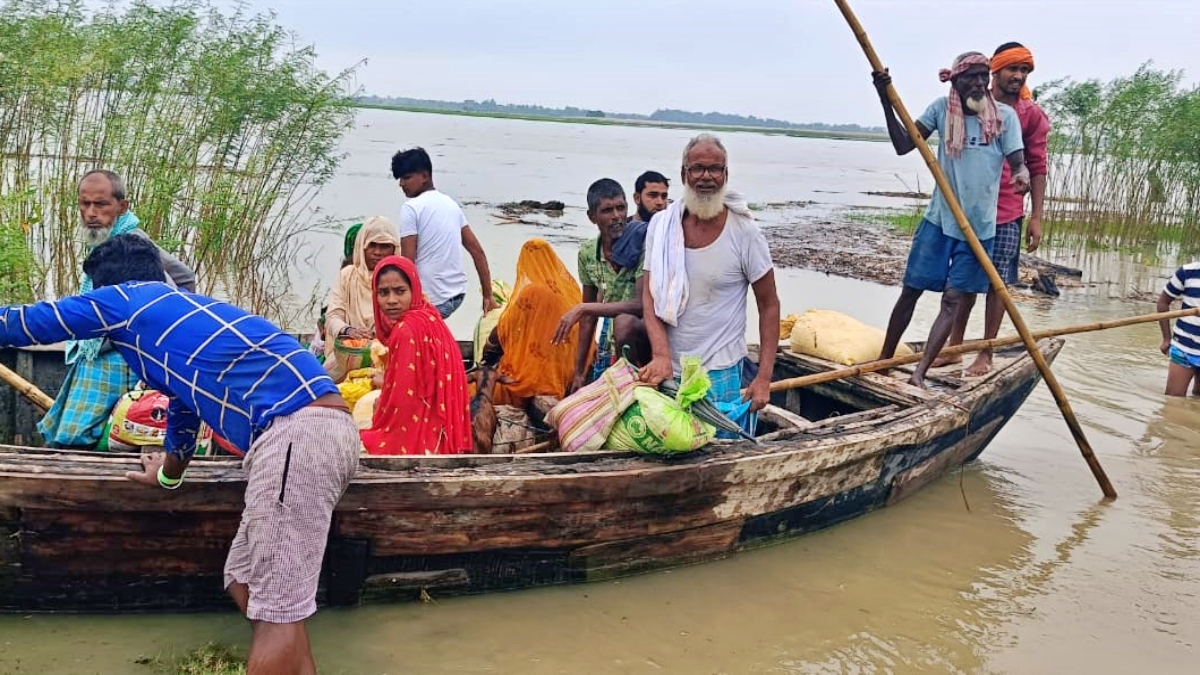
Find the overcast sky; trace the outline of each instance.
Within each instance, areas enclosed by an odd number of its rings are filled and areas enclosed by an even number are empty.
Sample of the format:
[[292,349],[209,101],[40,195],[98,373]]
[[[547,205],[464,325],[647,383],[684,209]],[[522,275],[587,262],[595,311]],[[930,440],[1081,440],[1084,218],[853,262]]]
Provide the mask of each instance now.
[[[276,11],[280,22],[318,49],[320,66],[336,71],[366,59],[357,76],[366,93],[452,100],[473,99],[646,113],[662,108],[739,113],[799,121],[881,123],[865,58],[832,0],[559,0],[430,0],[422,3],[391,0],[247,0],[249,8]],[[1015,39],[1032,48],[1037,64],[1033,85],[1061,77],[1106,79],[1132,73],[1147,59],[1165,69],[1184,69],[1188,83],[1200,75],[1200,10],[1195,0],[1142,0],[1135,2],[1067,0],[855,0],[851,3],[910,108],[919,109],[946,90],[936,76],[960,51],[977,50],[990,54],[999,43]]]

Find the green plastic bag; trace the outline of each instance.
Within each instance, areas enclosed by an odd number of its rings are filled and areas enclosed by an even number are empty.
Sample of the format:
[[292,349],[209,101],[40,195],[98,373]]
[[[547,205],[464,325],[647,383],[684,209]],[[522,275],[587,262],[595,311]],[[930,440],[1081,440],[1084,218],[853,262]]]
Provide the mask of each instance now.
[[616,450],[630,450],[654,454],[673,454],[693,451],[711,442],[717,432],[715,427],[702,421],[683,408],[675,401],[650,387],[641,386],[634,390],[635,402],[621,415],[608,436],[606,447]]
[[694,403],[703,399],[711,388],[712,382],[706,371],[702,366],[700,356],[683,356],[681,360],[681,375],[679,388],[675,397],[675,401],[680,408],[687,409]]

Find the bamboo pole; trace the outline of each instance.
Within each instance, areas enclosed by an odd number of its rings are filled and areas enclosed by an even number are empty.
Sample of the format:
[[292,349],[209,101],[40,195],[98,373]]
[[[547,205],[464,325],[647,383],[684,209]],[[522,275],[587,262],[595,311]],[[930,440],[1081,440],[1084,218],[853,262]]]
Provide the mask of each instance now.
[[[810,386],[919,362],[923,353],[914,354],[867,362],[853,366],[773,382],[770,387],[771,393]],[[1032,333],[1032,337],[1037,340],[1086,332],[1091,332],[1200,314],[1200,309],[1185,309],[1161,313],[1142,315],[1107,321],[1049,329]],[[960,345],[943,349],[939,354],[946,355],[960,354],[1021,343],[1023,339],[1019,335],[995,339],[968,341]]]
[[11,386],[20,394],[44,413],[52,406],[54,401],[36,386],[2,364],[0,364],[0,378]]
[[[1025,323],[986,252],[982,247],[936,158],[921,135],[893,85],[888,84],[887,94],[892,105],[932,173],[942,195],[949,206],[970,247],[989,278],[992,286],[1002,301],[1008,314],[1052,394],[1076,442],[1083,457],[1106,498],[1115,499],[1117,494],[1094,453],[1071,407],[1066,395],[1045,359],[1039,351],[1028,327]],[[882,73],[885,69],[868,38],[864,29],[845,0],[834,0],[864,51],[873,71]]]

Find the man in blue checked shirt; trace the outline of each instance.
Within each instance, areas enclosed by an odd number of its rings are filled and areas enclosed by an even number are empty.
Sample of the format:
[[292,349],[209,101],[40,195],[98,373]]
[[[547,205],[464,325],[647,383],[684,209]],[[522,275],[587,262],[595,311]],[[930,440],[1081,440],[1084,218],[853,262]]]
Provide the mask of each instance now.
[[294,338],[266,320],[231,305],[166,285],[159,251],[147,238],[121,234],[96,247],[83,264],[95,290],[60,300],[0,309],[0,345],[22,346],[106,337],[140,379],[169,397],[165,451],[143,457],[144,471],[126,474],[131,480],[160,489],[180,489],[202,420],[233,445],[248,451],[244,461],[247,483],[242,521],[225,564],[225,585],[254,630],[248,661],[248,673],[316,673],[303,620],[315,613],[318,578],[333,510],[356,470],[360,445],[357,429],[338,390],[316,359]]

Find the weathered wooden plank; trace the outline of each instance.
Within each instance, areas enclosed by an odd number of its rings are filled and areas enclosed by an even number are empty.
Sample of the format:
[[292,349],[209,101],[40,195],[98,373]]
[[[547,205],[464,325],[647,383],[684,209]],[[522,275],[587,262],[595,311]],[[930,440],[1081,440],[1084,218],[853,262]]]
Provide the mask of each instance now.
[[17,509],[0,509],[0,599],[13,594],[19,569],[20,559],[20,550],[19,527],[18,523],[19,513]]
[[37,570],[39,576],[99,577],[114,574],[176,575],[198,574],[215,574],[221,571],[231,542],[231,538],[161,537],[142,537],[122,535],[55,537],[21,536],[21,570]]
[[0,472],[0,508],[15,507],[38,509],[50,509],[153,512],[188,511],[216,512],[242,508],[245,485],[241,479],[203,478],[189,474],[187,484],[178,490],[172,491],[151,488],[128,480],[122,475],[89,477],[48,474],[32,475]]
[[581,547],[571,552],[567,561],[572,567],[585,570],[589,582],[643,570],[687,563],[692,561],[715,558],[730,552],[743,526],[743,520],[735,519],[697,528],[640,538],[609,542]]
[[450,554],[476,550],[509,549],[533,547],[563,548],[616,539],[625,539],[691,528],[712,523],[714,509],[722,497],[719,493],[699,492],[650,499],[563,503],[551,508],[517,505],[496,508],[449,511],[378,511],[338,514],[337,536],[371,539],[375,556]]
[[741,518],[774,512],[845,492],[877,481],[880,475],[883,458],[880,454],[871,460],[798,476],[788,474],[772,482],[744,483],[735,483],[725,492],[726,498],[715,510],[717,519]]
[[983,425],[949,449],[942,452],[930,459],[897,475],[892,482],[892,488],[886,504],[891,505],[911,495],[933,480],[943,475],[947,470],[960,465],[976,452],[997,433],[1005,419],[997,419]]
[[79,535],[135,535],[147,537],[191,537],[234,538],[240,522],[240,504],[229,505],[235,511],[206,513],[192,512],[175,512],[168,514],[160,512],[112,512],[24,509],[19,520],[23,533],[54,537],[63,537]]
[[[14,409],[14,429],[13,442],[20,444],[34,444],[36,435],[36,422],[41,416],[40,412],[21,397],[16,402]],[[25,380],[32,382],[34,378],[32,353],[20,350],[17,355],[14,371]]]
[[600,541],[629,539],[709,525],[719,521],[783,509],[848,490],[879,480],[882,457],[876,450],[876,457],[866,462],[810,472],[795,472],[783,462],[772,467],[753,466],[741,472],[737,480],[714,481],[694,491],[634,499],[618,498],[607,501],[568,501],[551,505],[512,505],[451,511],[373,509],[338,513],[337,536],[372,540],[376,556],[425,555],[534,546],[566,547]]
[[[703,490],[715,481],[724,481],[732,467],[742,471],[734,480],[754,483],[756,473],[817,471],[862,460],[881,451],[880,444],[916,442],[908,437],[931,436],[959,423],[965,412],[946,406],[927,406],[897,416],[883,427],[863,426],[864,433],[808,439],[800,443],[784,442],[768,443],[758,447],[737,444],[668,462],[639,459],[603,461],[558,467],[561,473],[547,474],[545,464],[530,463],[530,473],[487,473],[495,468],[486,466],[452,472],[429,470],[397,475],[364,472],[350,487],[338,511],[438,508],[447,502],[464,509],[509,505],[515,501],[526,504],[605,500],[611,495],[631,499]],[[0,506],[128,511],[228,511],[240,504],[243,487],[238,470],[219,468],[190,474],[187,486],[175,492],[149,490],[118,475],[90,477],[0,472]],[[788,469],[777,468],[778,462],[788,463]]]

